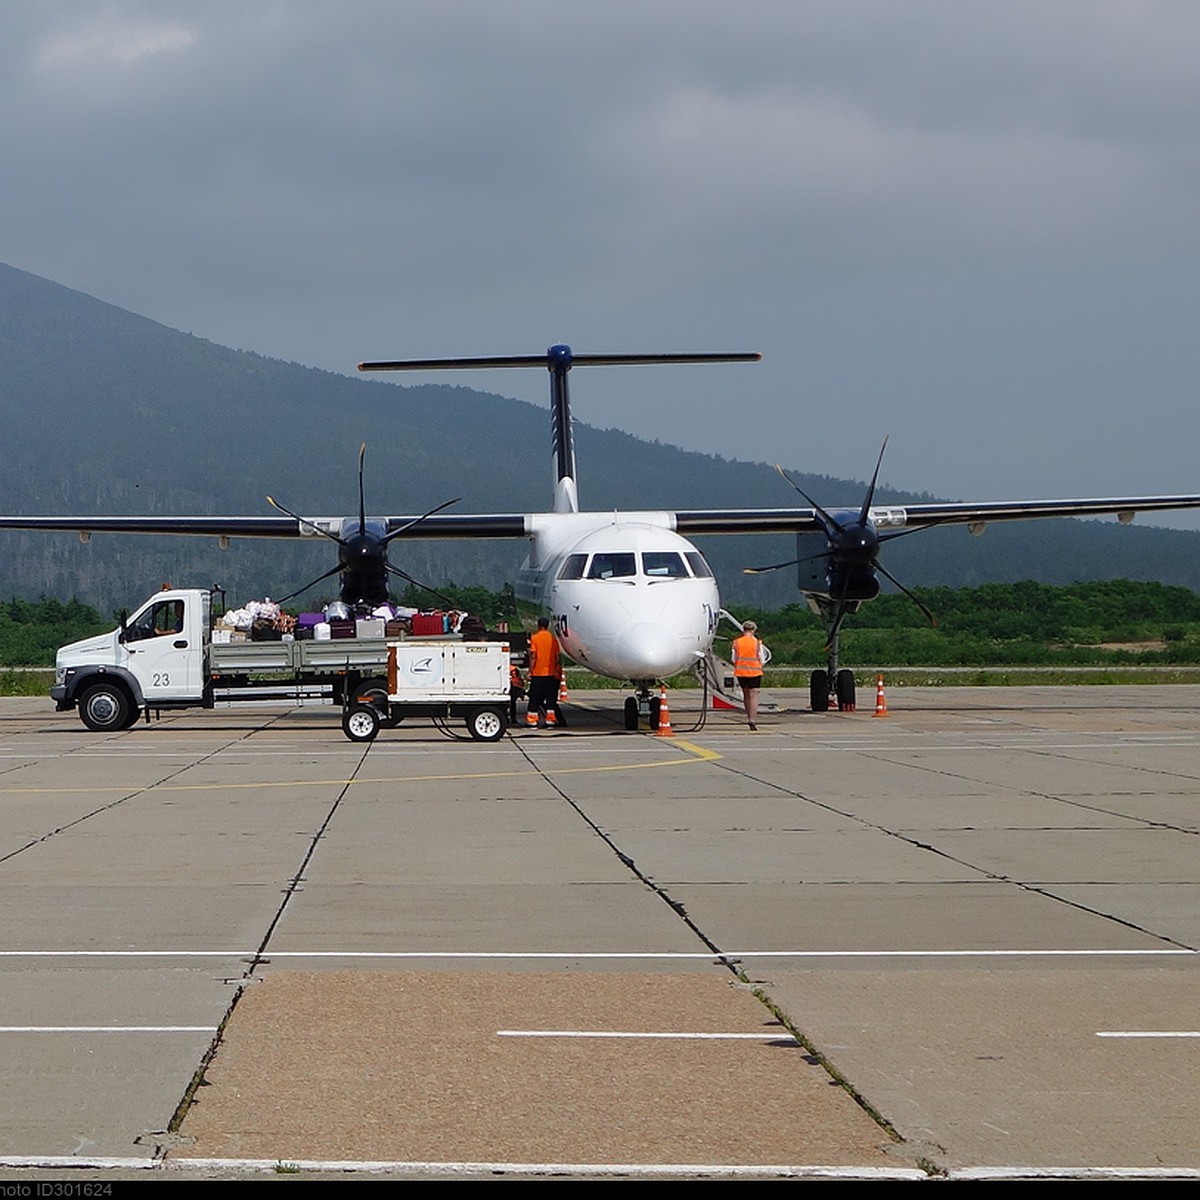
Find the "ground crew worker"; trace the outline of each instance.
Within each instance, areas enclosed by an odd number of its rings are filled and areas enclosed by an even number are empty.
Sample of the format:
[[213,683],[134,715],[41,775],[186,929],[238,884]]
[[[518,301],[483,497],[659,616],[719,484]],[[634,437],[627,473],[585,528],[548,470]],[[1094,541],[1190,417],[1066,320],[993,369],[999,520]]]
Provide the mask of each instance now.
[[510,711],[509,724],[515,726],[518,720],[517,711],[518,700],[526,697],[527,693],[524,680],[518,667],[514,664],[510,664]]
[[741,687],[750,730],[755,731],[763,669],[765,647],[757,636],[757,624],[753,621],[747,621],[743,626],[743,632],[732,644],[734,675]]
[[548,710],[553,710],[557,725],[564,728],[566,724],[558,707],[558,696],[562,672],[561,657],[557,639],[549,628],[549,619],[543,616],[538,619],[536,632],[531,636],[529,646],[530,674],[529,689],[529,712],[536,712],[538,728],[546,728]]

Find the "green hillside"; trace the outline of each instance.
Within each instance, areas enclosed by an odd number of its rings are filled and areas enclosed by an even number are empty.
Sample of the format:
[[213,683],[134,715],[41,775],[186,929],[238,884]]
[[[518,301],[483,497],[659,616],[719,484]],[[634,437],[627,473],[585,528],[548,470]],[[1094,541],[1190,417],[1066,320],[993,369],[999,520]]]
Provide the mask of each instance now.
[[[0,264],[0,403],[5,429],[0,511],[12,514],[264,514],[267,494],[309,515],[344,515],[355,511],[357,447],[366,441],[368,511],[414,514],[457,495],[459,512],[534,511],[548,506],[551,477],[547,411],[534,405],[461,387],[399,385],[337,375],[215,345],[21,271]],[[222,553],[212,539],[97,536],[85,547],[70,535],[3,534],[2,595],[76,595],[103,611],[132,603],[162,582],[221,584],[237,599],[288,592],[331,566],[329,546],[241,541]],[[887,566],[907,584],[962,586],[992,580],[1035,579],[1052,583],[1119,577],[1152,579],[1200,590],[1200,534],[1090,522],[1057,522],[991,528],[978,540],[961,529],[935,530],[888,547]],[[576,430],[581,496],[586,508],[758,506],[791,505],[797,498],[768,466],[731,462],[579,424]],[[525,550],[520,543],[409,543],[393,554],[406,571],[429,582],[497,586],[513,577]],[[728,601],[777,608],[796,598],[790,573],[745,577],[740,567],[793,556],[791,538],[702,539]],[[866,485],[808,473],[789,467],[804,488],[826,505],[859,504]],[[879,503],[919,498],[880,489]],[[863,446],[864,463],[876,447]]]

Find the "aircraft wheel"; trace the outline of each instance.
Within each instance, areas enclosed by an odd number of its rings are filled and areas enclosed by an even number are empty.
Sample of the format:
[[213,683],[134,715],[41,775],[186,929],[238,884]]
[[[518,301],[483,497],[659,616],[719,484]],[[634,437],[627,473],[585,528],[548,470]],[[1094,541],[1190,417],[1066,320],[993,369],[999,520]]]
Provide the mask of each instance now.
[[649,722],[651,730],[655,731],[659,730],[661,709],[662,702],[661,697],[652,697],[649,702]]
[[506,727],[505,717],[498,709],[488,708],[477,708],[470,713],[466,722],[469,733],[474,740],[489,742],[498,741],[504,734]]
[[836,693],[838,708],[842,711],[854,711],[856,707],[856,699],[855,678],[852,670],[844,669],[838,671],[836,678]]
[[639,724],[639,718],[638,703],[636,697],[630,696],[624,702],[624,727],[626,731],[637,731]]
[[810,676],[810,702],[811,710],[815,712],[824,712],[828,710],[829,704],[829,686],[828,673],[824,670],[814,670]]
[[369,704],[356,704],[344,712],[342,723],[345,736],[353,742],[369,742],[375,739],[381,726],[381,719],[376,708]]
[[90,686],[79,700],[80,719],[89,730],[104,732],[116,731],[129,728],[131,712],[136,720],[136,713],[125,690],[119,685],[100,683]]

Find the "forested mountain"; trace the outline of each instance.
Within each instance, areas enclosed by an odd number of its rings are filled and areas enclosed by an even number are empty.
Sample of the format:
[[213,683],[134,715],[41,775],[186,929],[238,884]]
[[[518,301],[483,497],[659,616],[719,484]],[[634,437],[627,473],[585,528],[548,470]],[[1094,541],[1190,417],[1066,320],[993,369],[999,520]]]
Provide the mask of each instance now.
[[[463,496],[457,512],[536,511],[548,506],[550,491],[549,421],[544,408],[462,387],[401,385],[342,376],[215,345],[24,272],[0,264],[0,403],[4,424],[0,511],[11,514],[264,514],[268,492],[293,509],[315,515],[352,514],[357,504],[356,465],[359,444],[366,441],[368,512],[418,513],[451,496]],[[235,540],[225,553],[210,539],[96,535],[86,547],[68,534],[0,534],[3,551],[0,596],[76,596],[103,610],[133,603],[163,582],[225,585],[232,601],[290,591],[333,564],[332,546]],[[886,551],[888,567],[906,583],[960,585],[1031,578],[1054,583],[1117,577],[1153,579],[1200,589],[1200,534],[1100,522],[1056,521],[992,527],[979,539],[956,527],[904,539]],[[576,430],[581,495],[585,508],[787,506],[798,500],[766,465],[735,463],[580,424]],[[419,579],[496,587],[514,577],[525,547],[507,542],[431,543],[397,545],[392,557]],[[726,600],[776,608],[796,598],[790,572],[745,577],[740,567],[793,556],[791,538],[708,538],[700,543],[716,568]],[[804,488],[826,505],[859,504],[866,485],[805,473],[801,466],[788,469]],[[901,502],[919,497],[880,489],[877,502]]]

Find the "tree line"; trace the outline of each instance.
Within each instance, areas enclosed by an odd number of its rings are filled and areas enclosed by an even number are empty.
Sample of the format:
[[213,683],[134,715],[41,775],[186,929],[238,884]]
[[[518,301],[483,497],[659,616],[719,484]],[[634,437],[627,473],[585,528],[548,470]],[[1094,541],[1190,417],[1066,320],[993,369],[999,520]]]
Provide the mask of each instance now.
[[[842,634],[843,657],[851,663],[900,666],[1128,663],[1200,664],[1200,595],[1187,588],[1140,581],[1118,580],[1056,586],[1030,581],[1010,584],[990,583],[970,588],[927,587],[911,589],[938,618],[934,628],[906,596],[891,593],[863,606],[847,623]],[[0,666],[47,666],[60,645],[112,629],[119,619],[116,614],[107,617],[75,598],[65,601],[43,596],[36,600],[13,598],[0,604]],[[800,603],[759,612],[738,607],[735,615],[742,620],[754,618],[777,663],[814,665],[823,660],[825,635],[818,617]],[[420,608],[451,606],[474,613],[490,625],[515,620],[514,596],[509,584],[498,590],[445,584],[435,593],[409,586],[398,602]]]

